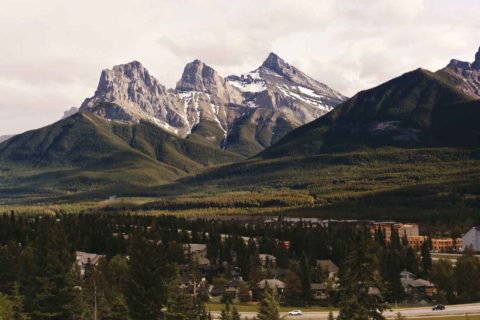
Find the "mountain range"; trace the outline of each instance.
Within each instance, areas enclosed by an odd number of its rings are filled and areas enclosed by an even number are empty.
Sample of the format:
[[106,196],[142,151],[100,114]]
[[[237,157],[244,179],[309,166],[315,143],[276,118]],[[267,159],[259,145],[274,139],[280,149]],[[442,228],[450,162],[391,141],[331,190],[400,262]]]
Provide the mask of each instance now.
[[204,121],[203,127],[208,127],[205,137],[222,148],[246,156],[252,156],[277,141],[291,130],[315,119],[326,113],[345,100],[344,96],[325,85],[313,79],[287,63],[272,52],[262,65],[252,72],[239,76],[222,77],[212,68],[199,60],[187,64],[175,89],[167,89],[139,62],[135,61],[108,69],[102,71],[97,89],[94,95],[83,102],[79,111],[89,111],[108,120],[132,124],[141,121],[148,121],[182,138],[186,138]]
[[[7,200],[20,195],[39,195],[50,198],[70,196],[96,197],[111,194],[142,194],[167,195],[209,192],[222,193],[233,190],[305,190],[321,201],[328,190],[336,190],[334,198],[338,200],[338,187],[342,194],[371,192],[414,185],[425,176],[445,187],[452,183],[447,172],[435,172],[431,166],[451,167],[452,176],[474,186],[479,170],[480,125],[480,102],[478,94],[480,50],[473,63],[452,60],[446,67],[436,72],[421,69],[413,70],[373,88],[362,91],[348,99],[324,84],[313,79],[272,53],[259,68],[243,75],[222,77],[213,69],[199,60],[188,63],[174,90],[162,85],[137,61],[103,70],[95,94],[83,102],[78,111],[74,108],[65,113],[65,118],[52,125],[15,136],[0,144],[0,196]],[[413,179],[402,179],[396,184],[370,184],[389,172],[403,172],[407,169],[417,173]],[[365,168],[377,166],[377,172],[364,173]],[[459,165],[462,171],[461,180],[456,169]],[[342,176],[349,184],[342,187]]]

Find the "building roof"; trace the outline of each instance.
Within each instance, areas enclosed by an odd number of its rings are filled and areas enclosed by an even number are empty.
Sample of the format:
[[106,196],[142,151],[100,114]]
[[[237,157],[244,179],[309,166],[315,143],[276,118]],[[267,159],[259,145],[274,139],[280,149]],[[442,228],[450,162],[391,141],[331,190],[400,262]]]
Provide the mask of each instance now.
[[405,277],[414,278],[416,277],[416,275],[406,270],[403,270],[400,274],[401,277]]
[[332,261],[328,259],[329,260],[317,260],[317,265],[322,267],[322,268],[327,270],[330,274],[330,272],[337,273],[339,269],[337,265],[335,265]]
[[267,287],[273,289],[275,288],[280,289],[284,289],[285,287],[285,283],[277,279],[265,279],[258,282],[257,286],[261,289],[265,289],[265,287]]
[[191,244],[185,244],[184,247],[185,252],[188,252],[190,249],[190,252],[194,253],[196,252],[203,251],[207,250],[207,245],[205,244],[193,243],[189,243]]
[[79,265],[89,265],[87,264],[93,265],[97,265],[100,259],[100,258],[105,257],[104,255],[100,255],[93,253],[89,253],[80,251],[76,251],[76,260]]
[[275,256],[268,254],[259,254],[259,259],[262,261],[266,261],[267,259],[272,262],[272,261],[276,261],[277,258]]
[[434,284],[426,280],[422,279],[417,279],[413,280],[408,280],[402,281],[403,286],[406,287],[408,286],[416,288],[425,287],[434,287]]
[[311,283],[310,286],[311,290],[325,290],[327,289],[327,285],[324,281],[323,283]]

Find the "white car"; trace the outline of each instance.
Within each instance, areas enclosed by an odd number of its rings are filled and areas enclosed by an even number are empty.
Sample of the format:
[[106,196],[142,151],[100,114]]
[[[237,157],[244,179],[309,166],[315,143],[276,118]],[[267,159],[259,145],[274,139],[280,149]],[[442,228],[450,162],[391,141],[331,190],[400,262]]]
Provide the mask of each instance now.
[[295,310],[291,311],[287,314],[290,316],[300,316],[302,315],[302,311],[300,310]]

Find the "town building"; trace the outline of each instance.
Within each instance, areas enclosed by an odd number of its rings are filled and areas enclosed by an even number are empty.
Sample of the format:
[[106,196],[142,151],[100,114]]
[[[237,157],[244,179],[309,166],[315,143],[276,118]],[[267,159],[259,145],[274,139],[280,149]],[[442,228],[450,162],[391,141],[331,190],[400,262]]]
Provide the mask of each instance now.
[[386,242],[391,242],[391,237],[393,232],[396,232],[400,238],[414,236],[419,236],[419,228],[418,224],[406,224],[390,221],[388,222],[371,222],[369,229],[371,234],[374,235],[380,230],[383,234],[384,238]]
[[451,238],[432,238],[430,239],[431,243],[431,249],[435,252],[458,251],[462,250],[462,239],[460,238],[453,239]]
[[259,258],[260,262],[263,267],[275,267],[276,265],[277,258],[275,256],[268,254],[259,254]]
[[324,283],[311,283],[310,285],[311,291],[311,295],[314,300],[324,300],[329,298],[328,290],[328,286],[326,282],[322,282]]
[[327,259],[329,260],[317,260],[317,266],[321,267],[324,271],[328,272],[328,278],[331,279],[335,279],[337,274],[339,270],[338,266],[334,264],[331,260]]
[[416,277],[416,275],[405,270],[400,273],[400,279],[408,300],[417,302],[424,300],[431,300],[436,293],[436,288],[434,284],[427,280],[422,279]]
[[101,258],[105,258],[105,255],[100,255],[93,253],[89,253],[80,251],[76,251],[75,256],[76,254],[76,263],[80,268],[81,275],[85,274],[85,269],[87,265],[93,266],[97,266]]
[[480,226],[476,226],[471,228],[468,232],[463,235],[462,240],[462,249],[465,250],[466,248],[470,248],[474,250],[476,252],[480,252]]

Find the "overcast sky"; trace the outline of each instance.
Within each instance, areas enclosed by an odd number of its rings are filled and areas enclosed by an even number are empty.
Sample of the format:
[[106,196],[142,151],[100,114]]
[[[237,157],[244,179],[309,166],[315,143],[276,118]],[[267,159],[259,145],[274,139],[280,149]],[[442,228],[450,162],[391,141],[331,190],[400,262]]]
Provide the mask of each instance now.
[[58,120],[66,109],[80,105],[83,100],[94,93],[102,69],[134,60],[142,62],[152,74],[168,87],[172,87],[180,77],[185,64],[197,58],[217,69],[223,75],[247,72],[256,68],[272,51],[306,73],[348,96],[420,66],[432,70],[442,68],[452,57],[471,61],[480,44],[480,1],[476,0],[288,0],[127,0],[88,0],[76,1],[54,0],[0,0],[0,135],[21,132],[46,125]]

